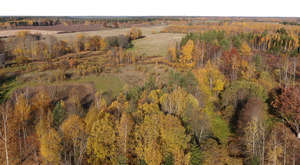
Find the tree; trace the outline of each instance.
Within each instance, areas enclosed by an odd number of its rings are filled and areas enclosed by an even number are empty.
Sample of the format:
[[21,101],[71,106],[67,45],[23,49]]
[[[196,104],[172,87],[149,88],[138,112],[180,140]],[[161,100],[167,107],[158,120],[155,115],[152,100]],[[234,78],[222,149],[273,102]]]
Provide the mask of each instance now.
[[36,126],[36,131],[40,144],[40,153],[43,158],[44,158],[44,162],[47,164],[51,163],[52,164],[59,164],[61,159],[61,152],[63,149],[62,144],[61,146],[62,139],[58,133],[55,129],[51,127],[53,119],[52,112],[48,111],[47,115],[41,118]]
[[142,36],[142,31],[141,30],[134,27],[132,27],[128,35],[131,40],[135,40],[141,38]]
[[204,151],[203,153],[204,157],[204,161],[201,163],[204,165],[222,165],[227,164],[238,165],[242,165],[242,160],[233,158],[230,157],[227,150],[224,145],[218,145],[217,142],[212,139],[209,139],[204,145],[203,143],[203,147],[202,147]]
[[205,48],[205,42],[202,41],[202,42],[199,40],[198,39],[195,43],[195,46],[193,54],[193,61],[195,62],[196,66],[200,66],[202,67],[204,66]]
[[168,94],[167,93],[162,95],[160,98],[160,103],[162,106],[162,110],[170,114],[173,114],[179,117],[185,121],[187,121],[187,113],[190,111],[192,111],[198,108],[199,104],[196,98],[189,94],[185,91],[182,88],[178,87],[172,93]]
[[243,42],[241,45],[240,50],[242,55],[246,55],[246,56],[250,55],[251,51],[251,49],[247,43],[248,42]]
[[6,165],[9,165],[9,155],[8,151],[9,147],[9,127],[8,123],[11,118],[9,106],[8,106],[4,104],[0,107],[1,118],[0,118],[2,122],[0,126],[1,126],[0,135],[1,142],[5,143],[4,144],[5,156],[6,161]]
[[218,69],[218,68],[209,62],[208,62],[204,68],[201,68],[195,71],[194,72],[196,78],[197,78],[200,90],[204,93],[206,94],[208,100],[213,99],[224,89],[225,83],[226,81],[224,76]]
[[162,162],[163,158],[161,146],[159,141],[160,125],[159,127],[160,117],[161,113],[157,112],[158,113],[146,115],[143,121],[140,125],[137,126],[135,133],[135,137],[137,144],[136,148],[136,152],[138,156],[141,160],[144,160],[147,164],[152,165],[160,164]]
[[299,97],[300,87],[298,86],[294,86],[296,87],[292,87],[281,89],[279,90],[277,95],[275,95],[273,100],[271,104],[275,110],[275,114],[276,112],[280,117],[284,119],[286,123],[292,127],[292,128],[296,133],[298,138],[300,138],[300,95]]
[[107,48],[107,44],[103,38],[101,38],[99,42],[99,43],[101,50],[105,50]]
[[54,108],[53,113],[53,122],[55,127],[58,128],[65,118],[66,114],[64,100],[63,102],[62,100],[58,102]]
[[117,162],[117,146],[116,141],[117,139],[115,126],[113,116],[107,113],[103,112],[104,113],[102,117],[102,118],[97,119],[93,125],[87,142],[87,151],[91,156],[89,160],[89,162],[93,163],[102,164],[113,164]]
[[242,138],[241,139],[242,143],[245,147],[247,152],[245,153],[250,157],[248,158],[252,161],[260,160],[262,162],[264,162],[265,149],[266,131],[264,109],[266,108],[266,106],[260,98],[252,97],[248,99],[246,104],[243,109],[239,112],[238,131]]
[[174,159],[174,164],[189,164],[190,154],[185,152],[188,146],[187,145],[191,137],[185,134],[185,128],[181,124],[180,120],[176,117],[171,115],[165,115],[161,112],[157,112],[145,116],[144,120],[141,124],[137,126],[135,133],[135,138],[137,143],[136,152],[139,158],[145,161],[148,165],[155,164],[159,164],[164,161],[165,157],[166,158],[170,153]]
[[85,45],[84,45],[86,41],[86,39],[84,35],[80,34],[81,35],[78,35],[76,40],[75,43],[74,42],[76,52],[80,52],[84,50],[85,49]]
[[[24,143],[23,149],[26,150],[27,148],[27,143],[26,137],[27,139],[27,125],[30,118],[31,109],[31,105],[29,103],[28,99],[27,99],[25,94],[21,94],[16,97],[16,102],[14,112],[14,116],[16,120],[15,121],[17,124],[18,129],[20,134],[18,135],[20,136],[22,131],[23,139],[23,145]],[[21,147],[21,142],[20,144],[20,149]]]
[[174,46],[170,46],[169,44],[168,51],[168,57],[169,61],[173,62],[177,62],[177,56],[176,47]]
[[125,163],[127,163],[129,155],[128,151],[132,150],[134,148],[130,146],[130,141],[132,136],[132,132],[134,124],[134,123],[130,116],[125,112],[123,112],[118,126],[118,142],[120,150],[119,152],[121,152],[123,157],[125,157]]
[[187,112],[188,124],[187,128],[192,127],[189,129],[191,129],[194,135],[195,140],[197,145],[200,145],[201,142],[207,138],[208,138],[211,133],[211,124],[209,120],[208,116],[204,111],[199,108],[195,109],[192,109]]
[[201,149],[198,145],[194,144],[191,144],[191,155],[190,164],[193,165],[197,165],[202,164],[203,158],[202,150]]
[[182,48],[182,55],[181,55],[179,60],[181,65],[185,67],[187,66],[188,67],[192,67],[194,65],[192,59],[192,54],[194,47],[194,42],[192,40],[188,40],[188,41]]
[[61,138],[55,129],[51,128],[41,135],[40,142],[40,150],[41,154],[44,158],[46,162],[53,164],[59,164],[60,160],[60,153],[62,150],[63,149],[60,143],[62,139]]
[[236,48],[233,47],[231,50],[232,51],[226,51],[224,52],[222,57],[221,57],[223,62],[221,66],[221,70],[226,76],[230,77],[231,82],[232,81],[237,79],[237,74],[240,66],[239,64],[241,60],[241,57],[239,53]]
[[283,155],[283,147],[278,138],[278,134],[279,135],[276,129],[273,129],[273,130],[270,135],[270,138],[266,146],[268,150],[266,160],[271,164],[278,165],[276,164],[281,164],[280,161],[281,163],[280,159],[282,159]]
[[83,156],[86,146],[86,140],[85,125],[82,119],[77,115],[71,115],[62,123],[61,128],[62,131],[64,135],[65,140],[67,143],[71,143],[73,150],[73,156],[75,160],[76,164],[78,164],[80,165],[82,160]]
[[186,135],[185,133],[185,129],[181,124],[180,120],[174,116],[170,115],[163,115],[160,120],[162,121],[160,130],[161,134],[161,138],[164,142],[166,145],[168,153],[169,152],[173,154],[175,165],[188,165],[190,160],[190,153],[185,153],[185,149],[186,150],[188,146],[188,142],[190,141],[190,136]]
[[51,99],[49,95],[46,90],[41,90],[33,97],[32,101],[33,99],[32,104],[33,102],[32,108],[37,111],[38,111],[40,119],[41,120],[47,113],[47,112],[49,109],[51,101]]

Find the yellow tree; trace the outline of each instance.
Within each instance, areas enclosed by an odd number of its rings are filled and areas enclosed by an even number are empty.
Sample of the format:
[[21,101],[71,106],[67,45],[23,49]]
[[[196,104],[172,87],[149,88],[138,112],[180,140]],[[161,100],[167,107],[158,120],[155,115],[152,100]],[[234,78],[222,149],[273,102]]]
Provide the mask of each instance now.
[[172,93],[168,94],[169,93],[163,94],[160,98],[160,103],[162,106],[162,110],[169,113],[170,114],[174,114],[179,117],[183,119],[185,121],[187,120],[187,116],[188,110],[193,110],[197,108],[199,104],[196,98],[195,98],[190,94],[189,94],[181,88],[176,88]]
[[62,123],[61,128],[62,131],[64,135],[65,141],[71,143],[71,144],[73,148],[73,155],[76,161],[76,163],[81,164],[85,148],[85,137],[86,139],[85,132],[85,125],[82,119],[77,115],[71,115]]
[[159,142],[159,122],[161,113],[157,114],[149,115],[147,115],[144,120],[142,124],[138,126],[135,132],[135,136],[137,144],[136,148],[136,152],[139,158],[143,160],[149,165],[157,165],[161,163],[163,159],[161,145]]
[[16,100],[15,111],[14,111],[16,119],[22,124],[20,125],[25,125],[25,123],[29,118],[30,116],[31,106],[28,101],[25,95],[26,94],[19,94],[21,95],[17,96]]
[[103,112],[104,113],[102,118],[100,118],[94,123],[88,138],[87,145],[87,150],[90,155],[91,156],[89,161],[94,164],[115,164],[117,161],[117,148],[116,141],[117,139],[115,126],[113,116],[107,113]]
[[41,119],[46,115],[47,111],[48,110],[50,105],[51,99],[46,90],[40,90],[37,95],[35,95],[32,102],[33,102],[33,106],[32,106],[34,110],[38,111],[40,118]]
[[119,123],[118,126],[118,143],[120,150],[120,151],[125,158],[126,163],[128,160],[128,150],[130,150],[132,149],[130,145],[130,139],[132,132],[132,128],[133,130],[134,123],[129,115],[125,112],[123,112]]
[[266,159],[268,163],[276,165],[277,164],[281,164],[281,161],[283,157],[283,147],[278,137],[279,136],[277,131],[275,127],[275,130],[272,131],[270,136],[271,136],[269,140],[266,145],[266,149],[268,150]]
[[41,135],[40,142],[40,150],[41,154],[45,160],[45,162],[53,164],[59,164],[60,162],[60,153],[62,150],[63,149],[61,145],[61,138],[55,129],[51,128],[50,129],[43,131],[45,132]]
[[27,136],[27,132],[26,128],[28,119],[29,121],[31,110],[31,106],[28,101],[28,100],[25,95],[26,94],[20,94],[20,95],[16,97],[16,101],[14,113],[14,117],[17,124],[17,126],[19,130],[20,133],[21,131],[23,136],[24,150],[26,150],[27,146],[26,140]]
[[133,40],[137,39],[141,37],[142,37],[142,31],[141,30],[134,27],[132,27],[128,35],[129,35],[130,39]]
[[181,125],[181,121],[177,117],[170,115],[165,115],[161,112],[156,112],[158,113],[153,113],[145,116],[144,120],[141,124],[137,126],[135,133],[135,138],[137,145],[136,150],[137,156],[138,154],[139,159],[144,160],[147,164],[152,165],[160,164],[166,156],[171,154],[175,161],[175,164],[177,165],[189,164],[190,154],[185,152],[188,146],[188,142],[190,141],[190,137],[185,134],[185,128]]
[[107,44],[103,38],[102,37],[99,41],[100,48],[101,50],[105,50],[107,48]]
[[51,128],[51,126],[53,119],[52,112],[48,111],[47,115],[42,118],[36,126],[36,133],[37,133],[40,144],[40,153],[43,158],[44,158],[44,162],[47,164],[51,163],[52,164],[59,164],[61,159],[60,158],[60,153],[63,149],[62,145],[61,144],[62,139],[59,135],[57,131],[55,129]]
[[254,66],[250,63],[249,63],[245,60],[242,59],[241,62],[239,70],[240,69],[239,73],[240,72],[241,77],[242,77],[247,80],[255,80],[255,70],[256,72],[255,66]]
[[168,152],[172,153],[173,156],[175,161],[175,165],[189,165],[190,155],[189,153],[185,154],[184,151],[187,149],[190,138],[189,136],[185,134],[185,128],[181,125],[181,121],[178,118],[171,115],[161,115],[160,118],[161,116],[160,122],[161,120],[161,126],[160,130],[161,134],[161,139],[165,142],[162,144],[165,144]]
[[251,54],[251,49],[247,43],[245,42],[244,41],[241,45],[241,46],[240,50],[242,55],[246,55],[247,56]]
[[181,65],[185,67],[187,66],[188,67],[192,67],[193,65],[192,57],[192,53],[194,48],[194,42],[192,40],[188,40],[188,41],[182,48],[182,55],[180,56],[180,60],[179,60]]
[[210,61],[208,61],[208,62],[204,68],[201,68],[193,72],[198,81],[199,85],[199,87],[203,93],[204,92],[208,97],[208,99],[215,99],[215,98],[219,92],[223,90],[225,85],[226,80],[223,74],[219,71],[217,67],[210,63]]
[[85,125],[85,129],[88,134],[92,129],[94,122],[97,120],[98,116],[98,112],[99,112],[94,106],[90,108],[87,114],[84,119]]

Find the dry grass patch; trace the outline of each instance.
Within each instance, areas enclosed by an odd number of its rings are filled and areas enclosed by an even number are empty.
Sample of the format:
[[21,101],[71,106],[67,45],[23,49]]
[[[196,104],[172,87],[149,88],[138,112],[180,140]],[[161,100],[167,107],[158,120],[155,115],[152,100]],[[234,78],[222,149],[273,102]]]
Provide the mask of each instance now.
[[169,45],[180,41],[184,34],[166,33],[159,33],[157,34],[150,34],[144,38],[136,40],[133,42],[134,46],[131,50],[131,51],[135,51],[138,55],[151,56],[166,56],[167,54]]

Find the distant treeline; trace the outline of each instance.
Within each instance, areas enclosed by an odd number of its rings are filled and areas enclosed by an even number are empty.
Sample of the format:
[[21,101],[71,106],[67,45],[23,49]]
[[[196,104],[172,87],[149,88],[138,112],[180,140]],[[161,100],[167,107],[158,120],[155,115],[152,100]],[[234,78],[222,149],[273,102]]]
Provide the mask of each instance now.
[[15,26],[54,26],[60,24],[70,25],[71,24],[101,24],[109,22],[126,23],[140,23],[157,21],[159,22],[178,21],[183,22],[181,21],[185,21],[185,25],[191,22],[205,22],[209,21],[226,22],[269,22],[278,22],[285,25],[299,25],[300,23],[299,18],[288,17],[284,18],[280,17],[202,17],[194,16],[190,17],[184,16],[71,16],[73,17],[67,16],[63,16],[59,17],[49,16],[8,16],[4,17],[0,17],[0,26],[4,27]]

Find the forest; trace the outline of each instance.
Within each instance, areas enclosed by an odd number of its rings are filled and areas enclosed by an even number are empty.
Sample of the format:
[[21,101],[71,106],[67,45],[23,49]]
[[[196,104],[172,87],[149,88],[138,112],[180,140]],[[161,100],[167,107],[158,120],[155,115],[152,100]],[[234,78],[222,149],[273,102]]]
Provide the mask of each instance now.
[[[4,34],[0,39],[0,165],[31,165],[35,164],[56,165],[99,165],[234,165],[300,165],[300,18],[227,17],[89,17],[0,17],[0,34]],[[43,31],[53,31],[48,34]]]

